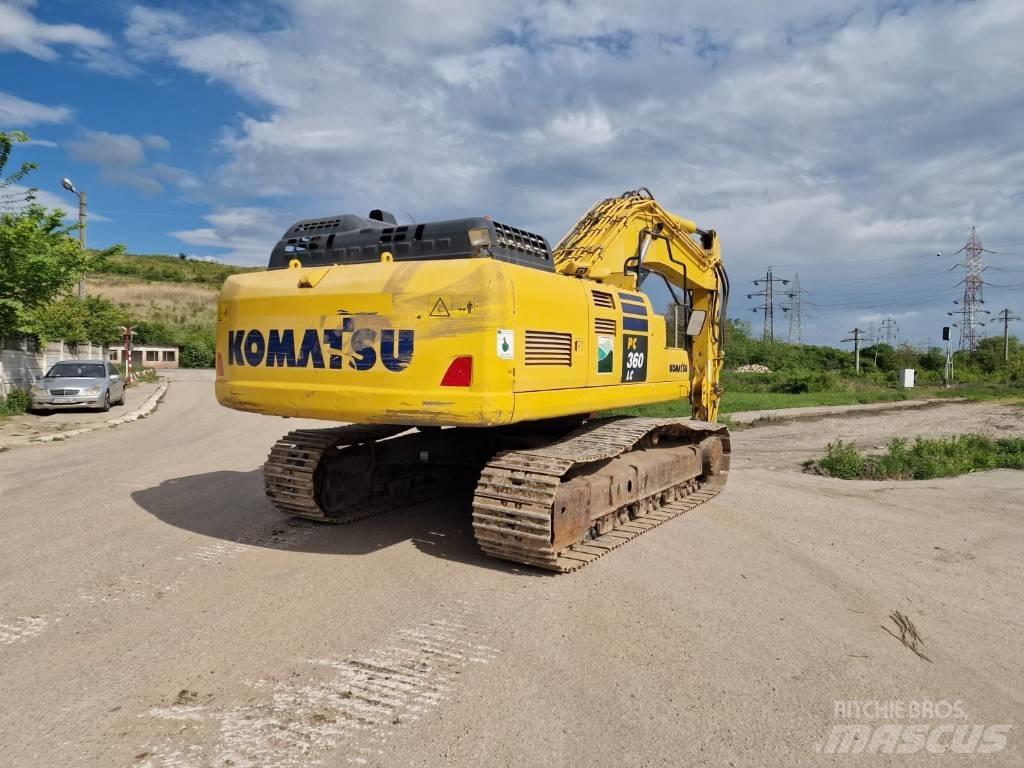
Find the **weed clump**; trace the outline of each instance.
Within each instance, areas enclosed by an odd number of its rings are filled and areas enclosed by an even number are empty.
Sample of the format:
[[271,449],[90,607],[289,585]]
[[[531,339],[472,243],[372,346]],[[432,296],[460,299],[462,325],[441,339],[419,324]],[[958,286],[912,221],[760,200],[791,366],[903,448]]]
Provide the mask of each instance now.
[[886,452],[878,455],[863,454],[853,445],[839,440],[826,446],[826,455],[815,464],[815,469],[825,475],[843,479],[927,479],[952,476],[978,471],[1002,468],[1024,469],[1024,438],[993,439],[979,434],[969,434],[934,440],[917,437],[912,444],[904,439],[894,439],[888,444]]
[[0,416],[15,415],[26,412],[31,404],[30,398],[28,394],[18,389],[13,389],[7,394],[5,398],[0,399]]

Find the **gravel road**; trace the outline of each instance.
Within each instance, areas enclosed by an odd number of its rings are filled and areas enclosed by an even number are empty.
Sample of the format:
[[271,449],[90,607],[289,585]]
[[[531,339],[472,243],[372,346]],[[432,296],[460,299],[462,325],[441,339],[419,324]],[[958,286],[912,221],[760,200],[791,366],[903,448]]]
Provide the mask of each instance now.
[[[281,519],[263,499],[259,467],[272,441],[304,422],[232,412],[216,405],[209,372],[178,371],[160,408],[146,420],[59,443],[25,446],[0,454],[0,764],[31,766],[615,766],[1021,765],[1024,760],[1024,599],[1024,473],[1005,471],[910,483],[845,482],[803,474],[799,465],[838,435],[869,447],[895,436],[983,429],[999,434],[1024,433],[1020,409],[1000,404],[947,405],[899,413],[764,426],[734,433],[734,470],[723,495],[571,576],[554,576],[485,559],[471,540],[468,510],[439,501],[339,528]],[[845,755],[836,734],[864,726],[870,754]]]

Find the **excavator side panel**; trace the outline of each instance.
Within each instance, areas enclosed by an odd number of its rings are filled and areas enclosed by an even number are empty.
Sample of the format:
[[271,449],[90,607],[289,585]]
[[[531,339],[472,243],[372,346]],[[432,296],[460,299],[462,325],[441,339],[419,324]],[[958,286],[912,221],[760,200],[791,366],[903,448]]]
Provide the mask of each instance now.
[[225,284],[218,307],[217,396],[222,405],[267,414],[372,424],[491,427],[687,397],[690,377],[681,350],[666,350],[665,323],[642,294],[487,258],[468,258],[427,262],[388,262],[308,268],[299,267],[233,276]]

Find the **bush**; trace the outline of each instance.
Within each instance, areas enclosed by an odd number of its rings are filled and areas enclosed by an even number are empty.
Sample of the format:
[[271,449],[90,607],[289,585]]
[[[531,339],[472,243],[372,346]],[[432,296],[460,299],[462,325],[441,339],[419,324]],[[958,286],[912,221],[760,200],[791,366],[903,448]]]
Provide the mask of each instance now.
[[2,404],[2,410],[8,414],[19,414],[27,411],[31,402],[29,395],[25,392],[15,389],[8,393]]
[[215,340],[212,333],[194,333],[181,341],[179,361],[181,366],[187,368],[213,368],[215,363]]
[[862,477],[864,470],[864,459],[853,444],[845,443],[841,439],[833,443],[828,443],[825,456],[817,464],[827,475],[844,479],[853,479]]
[[810,392],[825,392],[835,390],[838,384],[838,376],[826,371],[799,371],[795,372],[782,372],[773,376],[768,390],[772,392],[798,394]]
[[859,453],[853,445],[838,441],[827,446],[826,455],[817,464],[825,474],[842,479],[930,479],[999,468],[1024,469],[1024,438],[993,439],[982,435],[968,434],[944,439],[926,439],[918,437],[912,445],[902,439],[895,439],[889,443],[886,453],[876,456],[865,456]]

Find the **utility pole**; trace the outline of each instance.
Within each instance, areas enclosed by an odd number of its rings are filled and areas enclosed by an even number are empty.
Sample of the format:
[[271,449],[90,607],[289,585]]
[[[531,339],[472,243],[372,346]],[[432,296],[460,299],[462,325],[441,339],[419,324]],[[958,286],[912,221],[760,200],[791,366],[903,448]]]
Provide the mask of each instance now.
[[[78,233],[80,246],[83,256],[86,251],[87,198],[86,192],[77,190],[69,178],[64,178],[62,181],[63,188],[73,193],[78,197],[79,205],[79,229]],[[78,286],[78,297],[80,301],[85,298],[84,273],[80,278]]]
[[884,320],[881,325],[881,330],[885,332],[886,340],[887,345],[892,346],[893,335],[898,333],[898,328],[893,318],[889,317]]
[[792,344],[802,344],[802,306],[801,302],[802,294],[807,292],[800,287],[799,275],[795,274],[792,287],[785,294],[789,300],[789,304],[782,307],[783,311],[789,314],[789,325],[788,342]]
[[943,383],[944,387],[948,388],[952,385],[953,373],[952,345],[949,325],[942,328],[942,338],[946,343],[946,358],[944,370]]
[[978,328],[984,326],[979,317],[982,312],[984,280],[981,275],[985,268],[981,254],[994,252],[983,248],[974,226],[972,226],[968,241],[955,255],[964,253],[964,259],[960,266],[964,268],[965,276],[963,280],[964,292],[961,300],[956,303],[962,308],[951,314],[962,314],[961,322],[957,324],[960,329],[960,339],[959,346],[960,350],[976,351],[980,334]]
[[855,353],[855,369],[858,376],[860,372],[860,347],[864,332],[862,329],[856,328],[850,331],[851,337],[843,340],[844,342],[854,341]]
[[764,298],[764,303],[752,309],[753,312],[764,311],[763,341],[774,342],[774,283],[780,283],[785,286],[791,281],[784,279],[773,277],[773,269],[770,265],[765,276],[752,282],[756,286],[764,284],[764,288],[760,291],[747,295],[748,300],[757,295]]
[[996,315],[996,319],[1003,321],[1004,327],[1004,363],[1008,362],[1009,355],[1008,336],[1008,326],[1010,322],[1019,321],[1023,318],[1013,315],[1011,311],[1007,308]]

